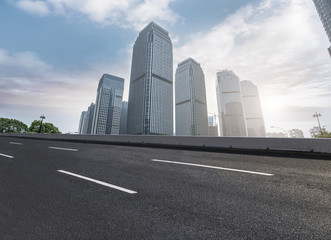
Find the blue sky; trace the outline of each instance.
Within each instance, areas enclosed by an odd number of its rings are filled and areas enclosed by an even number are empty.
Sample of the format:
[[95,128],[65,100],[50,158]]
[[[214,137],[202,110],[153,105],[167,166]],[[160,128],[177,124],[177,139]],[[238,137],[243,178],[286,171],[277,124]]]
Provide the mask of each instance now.
[[318,16],[311,0],[196,0],[124,0],[118,1],[96,0],[47,0],[43,1],[23,0],[2,0],[0,6],[0,117],[15,118],[28,124],[42,114],[46,115],[46,121],[52,122],[59,127],[62,132],[76,132],[81,111],[85,110],[95,99],[98,81],[104,72],[126,78],[124,100],[128,94],[132,47],[139,31],[150,21],[154,21],[169,31],[174,46],[174,70],[179,62],[191,56],[200,63],[205,73],[207,92],[208,111],[217,113],[215,86],[216,72],[225,69],[231,69],[243,80],[252,80],[259,88],[267,130],[276,131],[268,126],[278,126],[288,130],[300,127],[308,137],[309,128],[318,125],[312,115],[316,111],[322,114],[321,122],[331,131],[331,59],[326,50],[330,45]]

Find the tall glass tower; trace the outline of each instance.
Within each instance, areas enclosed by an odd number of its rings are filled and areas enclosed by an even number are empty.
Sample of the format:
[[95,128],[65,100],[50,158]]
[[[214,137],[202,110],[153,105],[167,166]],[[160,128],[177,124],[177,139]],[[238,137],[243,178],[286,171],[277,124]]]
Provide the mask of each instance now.
[[[325,30],[331,44],[331,0],[313,0],[315,4],[317,11],[323,24]],[[329,50],[330,55],[331,57],[331,45],[328,50]]]
[[98,87],[96,100],[94,114],[92,124],[92,134],[119,134],[120,123],[120,119],[122,104],[122,99],[124,84],[124,79],[108,74],[104,74],[100,80]]
[[197,136],[199,135],[204,136],[208,136],[208,126],[207,105],[206,98],[205,81],[204,74],[200,65],[200,64],[193,59],[189,58],[178,64],[176,72],[175,79],[176,119],[176,135],[180,135]]
[[220,136],[247,136],[247,131],[243,102],[241,92],[240,79],[233,72],[228,70],[226,70],[217,73],[216,87],[217,93],[218,111],[220,116],[219,120],[220,124]]
[[140,32],[138,37],[135,42],[133,49],[128,107],[127,134],[160,135],[173,135],[173,61],[172,44],[168,32],[153,22],[151,22]]
[[266,136],[264,120],[260,100],[259,94],[257,86],[250,81],[244,80],[240,82],[241,86],[242,100],[243,102],[246,121],[247,131],[249,137],[264,137]]

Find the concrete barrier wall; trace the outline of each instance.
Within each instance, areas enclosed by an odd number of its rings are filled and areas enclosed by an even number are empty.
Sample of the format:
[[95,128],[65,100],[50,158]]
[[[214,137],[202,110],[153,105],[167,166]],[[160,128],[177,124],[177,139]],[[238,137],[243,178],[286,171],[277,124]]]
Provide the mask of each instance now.
[[73,141],[103,143],[111,143],[124,145],[128,144],[147,145],[157,145],[173,147],[184,147],[211,148],[230,149],[228,148],[247,150],[269,150],[292,151],[303,152],[326,153],[331,153],[331,139],[312,139],[280,138],[262,138],[240,137],[196,137],[174,136],[152,136],[130,135],[86,135],[64,134],[0,134],[0,136],[4,136],[21,137],[41,139]]

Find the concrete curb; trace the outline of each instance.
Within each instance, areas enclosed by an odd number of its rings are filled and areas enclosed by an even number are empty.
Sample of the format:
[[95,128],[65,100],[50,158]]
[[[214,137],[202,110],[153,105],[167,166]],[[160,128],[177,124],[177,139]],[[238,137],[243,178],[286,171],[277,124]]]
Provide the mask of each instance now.
[[91,143],[118,145],[162,148],[179,149],[192,150],[236,153],[247,154],[272,155],[295,157],[296,156],[312,158],[324,158],[331,159],[331,139],[304,139],[282,138],[263,138],[241,137],[197,137],[175,136],[152,136],[130,135],[86,135],[64,134],[0,134],[0,137],[11,137],[35,139]]

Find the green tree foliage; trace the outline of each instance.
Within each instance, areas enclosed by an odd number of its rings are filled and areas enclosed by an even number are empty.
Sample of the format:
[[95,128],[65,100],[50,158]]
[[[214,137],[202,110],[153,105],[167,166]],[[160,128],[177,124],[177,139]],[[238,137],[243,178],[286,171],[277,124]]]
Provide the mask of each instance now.
[[329,132],[324,129],[323,129],[321,133],[317,135],[313,136],[316,138],[331,138],[331,132]]
[[[58,128],[53,125],[52,123],[46,123],[48,122],[42,124],[41,134],[42,133],[61,133]],[[39,133],[39,132],[41,121],[37,120],[34,120],[31,124],[29,128],[29,131],[33,133]]]
[[28,131],[28,126],[22,122],[18,120],[14,119],[2,118],[0,118],[0,133],[23,133]]

